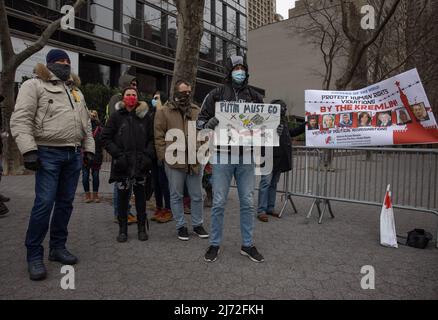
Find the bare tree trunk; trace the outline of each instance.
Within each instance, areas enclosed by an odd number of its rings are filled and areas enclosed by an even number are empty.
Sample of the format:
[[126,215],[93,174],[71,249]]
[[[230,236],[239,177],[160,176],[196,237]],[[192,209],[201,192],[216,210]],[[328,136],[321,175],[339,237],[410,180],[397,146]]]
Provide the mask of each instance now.
[[341,0],[342,16],[342,21],[343,31],[350,43],[349,56],[346,69],[344,73],[336,82],[336,86],[337,90],[343,90],[347,89],[349,85],[356,86],[360,85],[360,81],[356,81],[361,77],[361,73],[366,72],[366,59],[365,59],[367,50],[378,38],[394,14],[401,0],[394,0],[387,14],[375,31],[372,32],[371,36],[367,37],[364,34],[366,30],[360,30],[360,19],[358,19],[357,8],[354,3],[348,2],[345,0]]
[[[7,16],[6,6],[4,0],[0,0],[0,48],[2,55],[2,61],[3,69],[0,80],[0,94],[6,98],[3,103],[2,122],[2,130],[7,133],[7,137],[3,137],[3,163],[5,175],[20,173],[21,161],[21,156],[17,146],[13,140],[10,132],[9,121],[15,105],[15,93],[14,91],[16,70],[25,60],[42,49],[47,43],[50,38],[61,25],[61,18],[49,24],[40,36],[38,40],[21,52],[15,54],[12,44]],[[77,0],[73,6],[76,12],[88,0]]]
[[193,93],[195,89],[200,46],[203,33],[203,16],[205,0],[175,0],[178,13],[177,22],[178,34],[178,38],[174,71],[171,88],[171,96],[173,96],[173,89],[176,81],[183,79],[191,83]]

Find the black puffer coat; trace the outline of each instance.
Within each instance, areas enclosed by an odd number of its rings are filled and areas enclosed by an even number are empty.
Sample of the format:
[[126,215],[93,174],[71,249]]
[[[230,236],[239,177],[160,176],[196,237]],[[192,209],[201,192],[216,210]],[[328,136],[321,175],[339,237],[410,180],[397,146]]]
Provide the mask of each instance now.
[[284,125],[284,129],[280,138],[280,147],[273,147],[273,170],[283,172],[290,171],[292,168],[292,143],[291,138],[299,135],[305,132],[305,124],[303,124],[298,127],[293,129],[289,129],[287,121],[285,118],[282,118],[280,123]]
[[129,113],[124,107],[122,102],[120,105],[121,108],[111,115],[103,130],[102,137],[102,141],[105,148],[112,157],[110,183],[114,182],[123,181],[128,178],[145,178],[152,166],[152,160],[154,156],[153,122],[150,116],[148,105],[144,102],[139,102],[137,108]]

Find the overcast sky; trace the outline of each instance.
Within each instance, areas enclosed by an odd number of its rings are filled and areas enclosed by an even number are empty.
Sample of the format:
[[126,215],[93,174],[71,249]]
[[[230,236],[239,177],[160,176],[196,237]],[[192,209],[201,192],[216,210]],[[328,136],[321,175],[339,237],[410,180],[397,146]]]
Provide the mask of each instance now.
[[277,13],[281,14],[283,17],[283,18],[287,19],[288,17],[288,10],[293,7],[294,7],[295,3],[295,0],[276,0],[276,3]]

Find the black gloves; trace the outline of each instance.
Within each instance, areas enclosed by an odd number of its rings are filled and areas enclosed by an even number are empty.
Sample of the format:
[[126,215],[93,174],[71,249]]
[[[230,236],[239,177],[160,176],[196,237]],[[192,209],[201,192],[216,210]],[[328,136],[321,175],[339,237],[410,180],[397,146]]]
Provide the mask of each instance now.
[[219,120],[215,117],[214,117],[210,119],[209,120],[205,125],[204,128],[206,129],[210,129],[214,130],[215,127],[219,124]]
[[89,166],[94,160],[94,154],[90,152],[84,152],[83,158],[83,162],[85,166]]
[[30,151],[24,154],[23,153],[24,163],[24,167],[29,170],[33,171],[37,171],[40,167],[40,161],[38,157],[37,151]]
[[282,124],[280,124],[277,128],[277,132],[279,136],[281,136],[284,129],[284,125]]

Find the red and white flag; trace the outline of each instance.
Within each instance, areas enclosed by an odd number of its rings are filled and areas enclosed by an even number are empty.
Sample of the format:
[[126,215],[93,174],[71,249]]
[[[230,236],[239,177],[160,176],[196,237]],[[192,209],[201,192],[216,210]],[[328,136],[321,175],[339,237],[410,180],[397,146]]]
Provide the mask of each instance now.
[[390,185],[388,185],[383,204],[380,217],[380,241],[381,245],[389,247],[398,248],[396,232],[395,224],[394,215],[391,198]]

